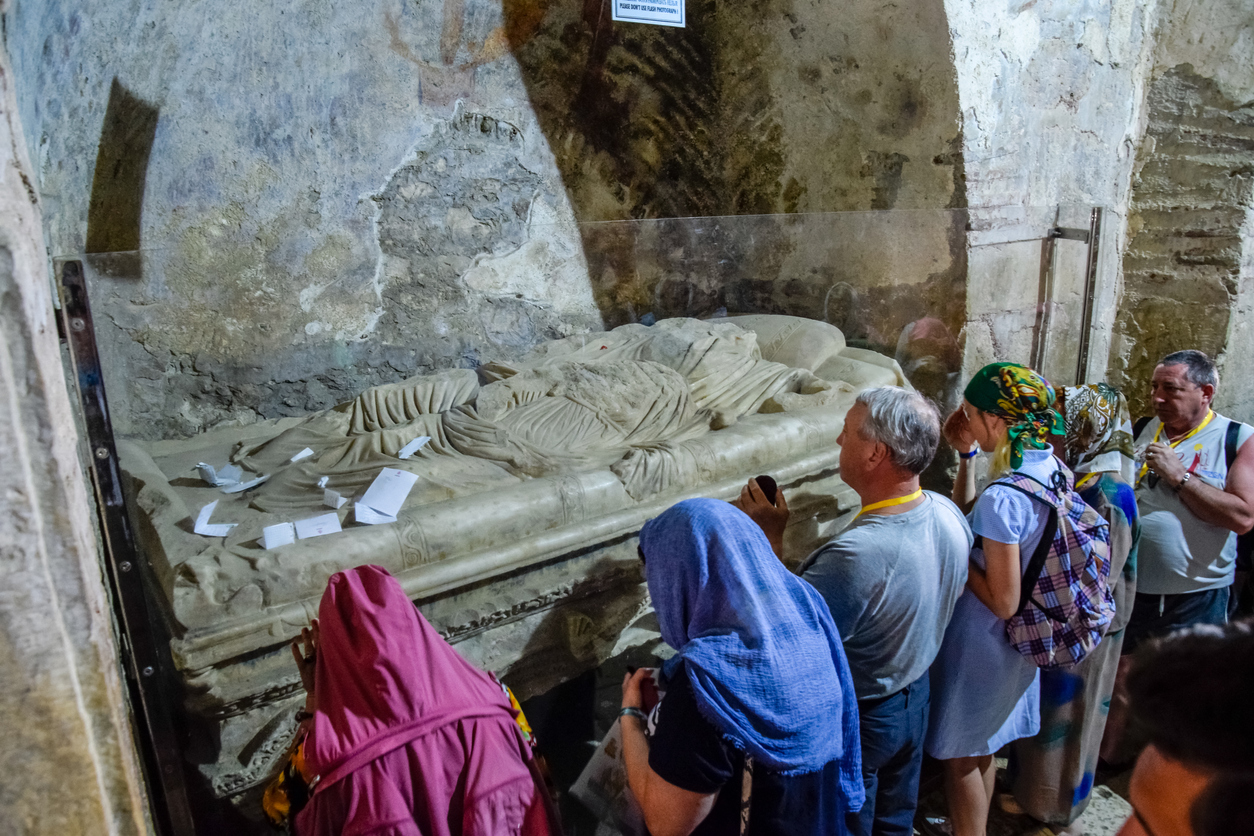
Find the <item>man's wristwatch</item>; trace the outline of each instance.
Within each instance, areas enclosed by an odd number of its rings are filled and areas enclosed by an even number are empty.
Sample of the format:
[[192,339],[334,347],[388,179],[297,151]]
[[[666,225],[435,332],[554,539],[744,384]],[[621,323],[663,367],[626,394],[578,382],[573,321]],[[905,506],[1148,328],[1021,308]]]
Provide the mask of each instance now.
[[1176,493],[1180,492],[1186,483],[1193,477],[1191,472],[1186,471],[1181,480],[1172,488]]

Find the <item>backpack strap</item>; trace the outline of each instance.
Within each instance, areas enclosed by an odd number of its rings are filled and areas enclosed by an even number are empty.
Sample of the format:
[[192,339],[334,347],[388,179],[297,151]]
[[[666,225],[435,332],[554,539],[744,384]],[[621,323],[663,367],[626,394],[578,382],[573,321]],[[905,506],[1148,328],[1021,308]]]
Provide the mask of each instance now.
[[1138,438],[1144,429],[1153,418],[1150,416],[1145,416],[1137,419],[1133,426],[1133,431],[1132,435],[1134,440]]
[[[1013,482],[999,481],[992,484],[1002,485],[1021,492],[1046,505],[1049,510],[1044,530],[1025,571],[1022,578],[1020,600],[1014,616],[1020,615],[1029,601],[1033,590],[1043,571],[1050,550],[1057,533],[1059,512],[1057,507],[1043,498],[1040,494]],[[1035,482],[1046,490],[1051,490],[1037,480],[1024,474],[1016,474],[1021,477]]]
[[1226,468],[1230,470],[1236,458],[1238,450],[1238,445],[1241,423],[1230,419],[1226,429],[1225,442],[1225,454]]

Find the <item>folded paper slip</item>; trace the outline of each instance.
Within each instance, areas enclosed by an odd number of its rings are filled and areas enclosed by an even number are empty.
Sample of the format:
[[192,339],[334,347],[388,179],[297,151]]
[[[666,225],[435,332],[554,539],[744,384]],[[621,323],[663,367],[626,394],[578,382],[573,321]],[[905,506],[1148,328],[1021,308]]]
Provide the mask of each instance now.
[[226,537],[237,524],[231,523],[210,524],[209,520],[219,500],[214,500],[202,508],[195,522],[194,532],[203,536],[220,537]]
[[394,522],[397,515],[418,478],[416,474],[392,468],[383,468],[361,499],[355,504],[355,518],[358,523],[373,524]]

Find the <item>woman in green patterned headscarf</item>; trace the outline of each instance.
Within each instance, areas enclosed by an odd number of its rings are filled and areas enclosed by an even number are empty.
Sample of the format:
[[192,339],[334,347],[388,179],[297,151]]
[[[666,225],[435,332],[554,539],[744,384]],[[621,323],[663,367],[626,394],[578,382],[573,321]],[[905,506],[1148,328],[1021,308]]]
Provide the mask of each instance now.
[[[950,822],[954,836],[982,836],[986,831],[995,773],[994,754],[1013,740],[1035,736],[1040,730],[1040,670],[1005,640],[1005,621],[1017,612],[1025,570],[1048,525],[1049,510],[1043,503],[995,480],[1011,468],[1047,486],[1066,468],[1050,451],[1049,436],[1063,434],[1062,420],[1052,409],[1056,393],[1039,374],[1023,366],[999,362],[980,369],[966,389],[962,407],[945,422],[945,436],[962,457],[953,495],[954,502],[970,512],[971,529],[981,540],[970,556],[966,591],[959,599],[930,672],[930,711],[925,752],[943,763]],[[995,478],[977,499],[971,459],[981,450],[995,452],[990,474]]]
[[[998,437],[991,473],[997,475],[1021,467],[1024,449],[1050,449],[1049,436],[1064,436],[1064,426],[1061,416],[1053,409],[1055,390],[1040,374],[1027,367],[1010,363],[992,363],[980,369],[967,386],[964,395],[966,405],[1004,422],[1006,430],[1004,439]],[[974,425],[981,418],[968,412],[967,419]]]

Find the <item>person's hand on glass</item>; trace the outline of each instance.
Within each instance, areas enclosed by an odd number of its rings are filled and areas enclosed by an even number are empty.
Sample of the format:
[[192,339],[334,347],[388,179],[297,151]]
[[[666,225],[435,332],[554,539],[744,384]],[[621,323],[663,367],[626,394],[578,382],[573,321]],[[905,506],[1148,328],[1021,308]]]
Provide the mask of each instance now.
[[968,417],[964,409],[960,407],[948,416],[942,428],[942,432],[945,439],[958,453],[964,454],[970,453],[977,443],[972,433]]
[[307,694],[306,705],[306,712],[312,712],[316,704],[315,689],[315,674],[317,653],[319,644],[319,627],[318,620],[314,619],[309,627],[302,629],[300,637],[292,642],[290,646],[298,669],[302,685]]

